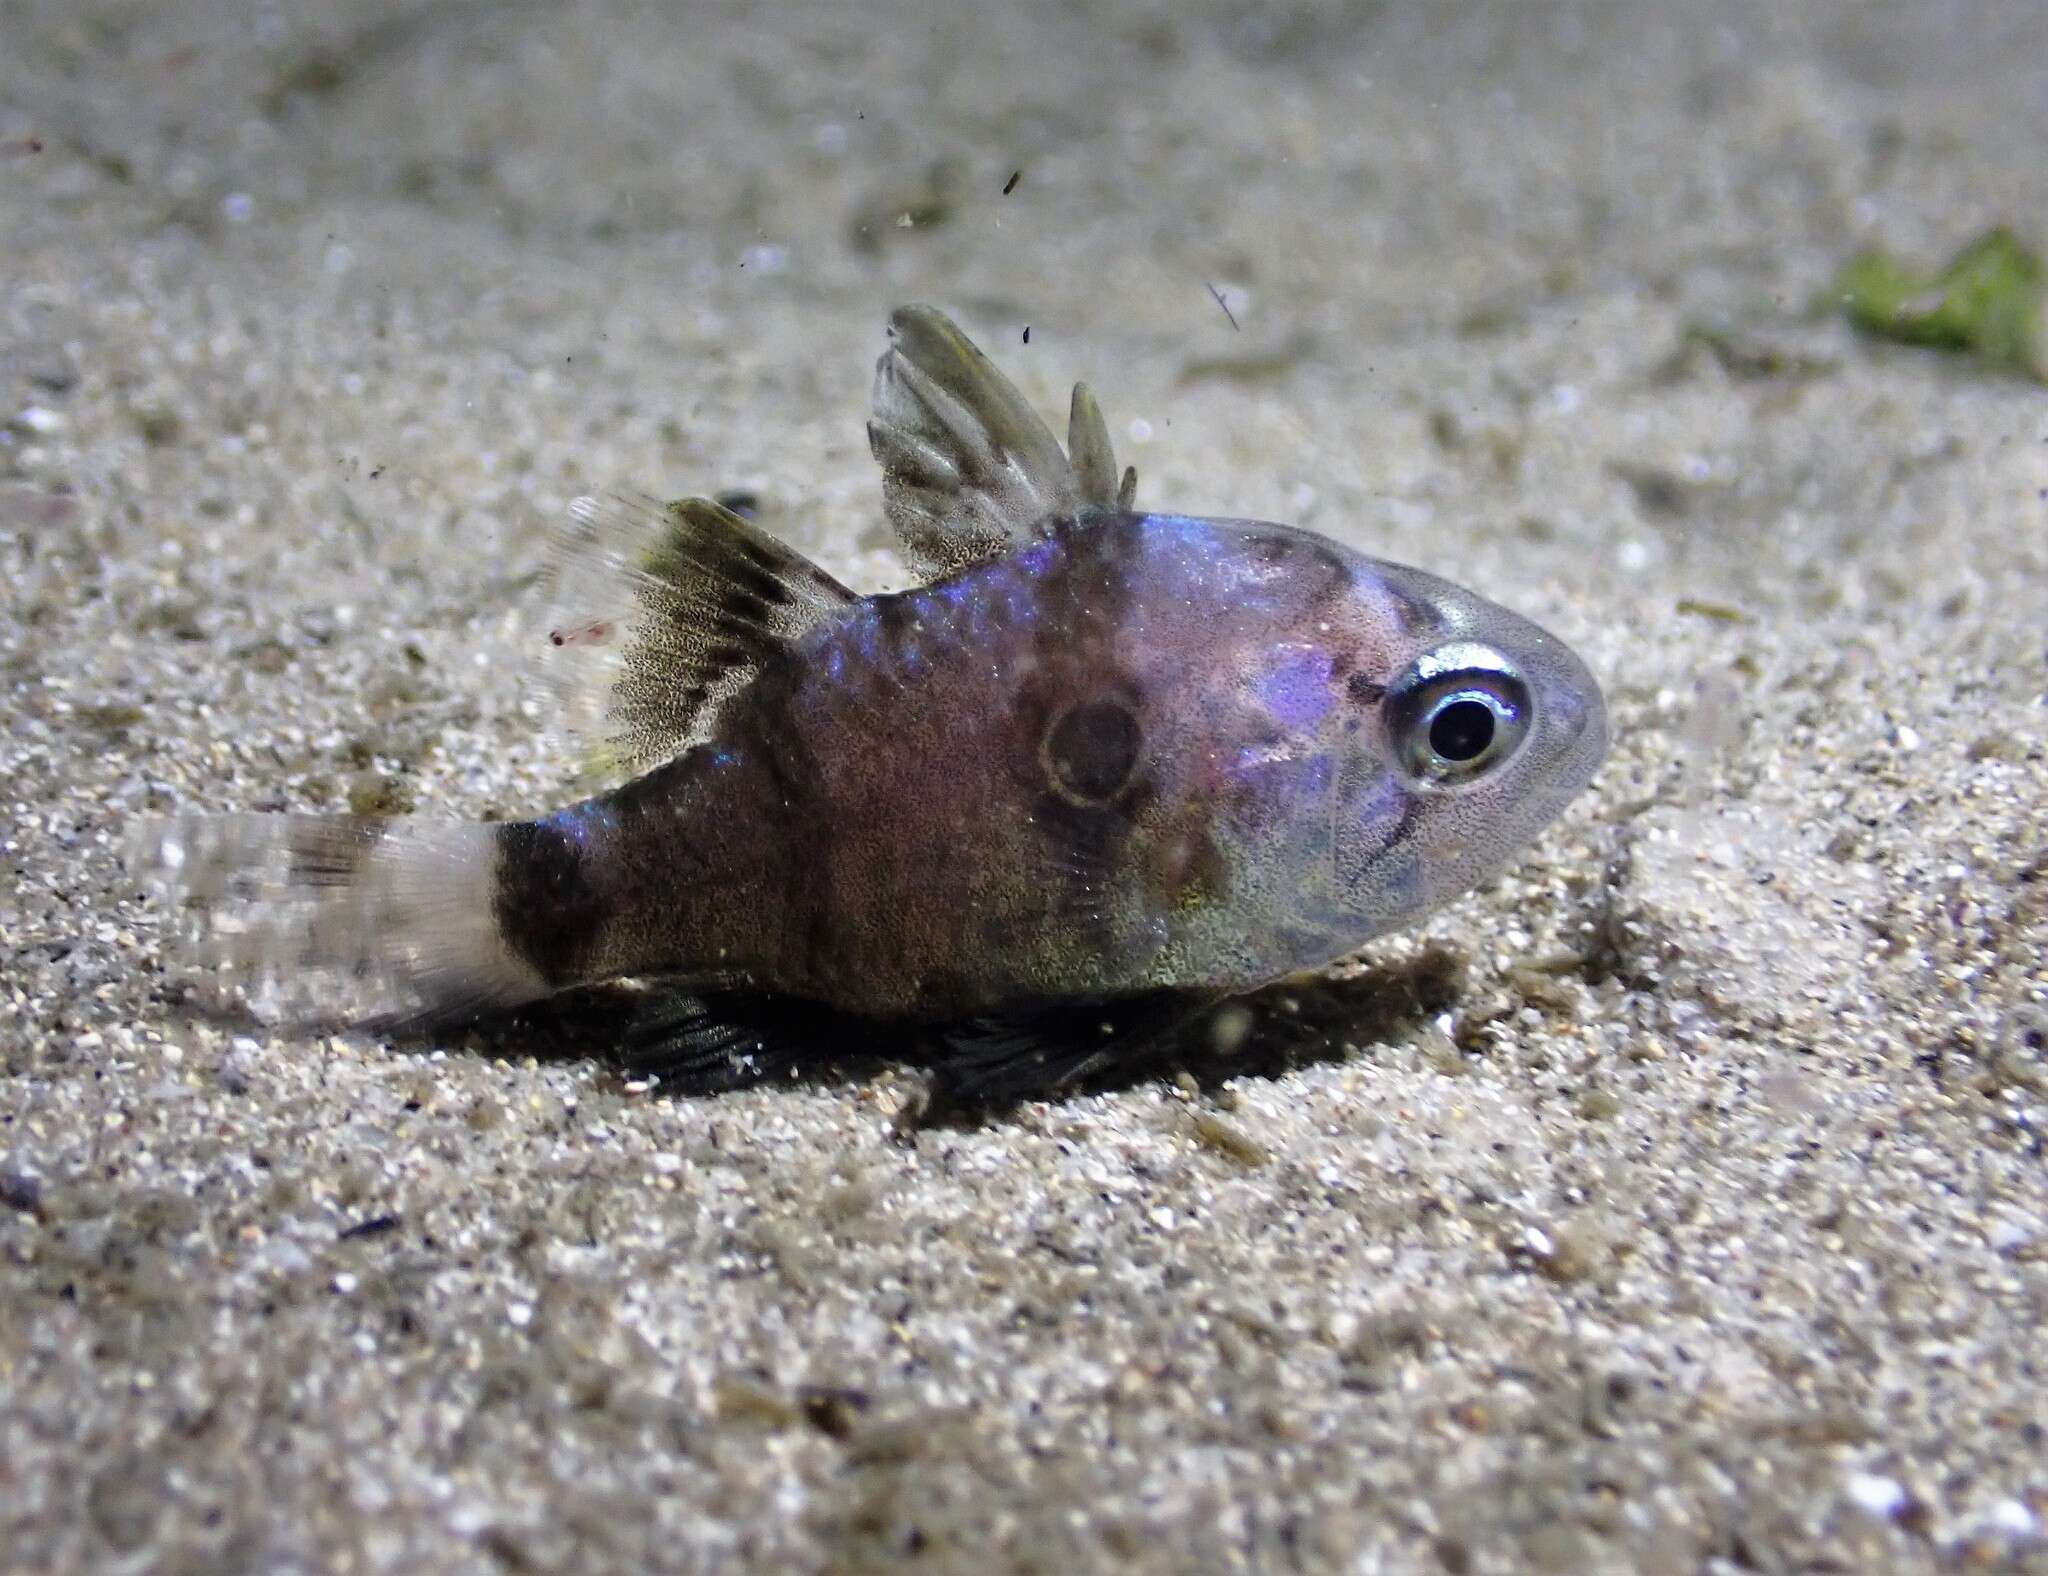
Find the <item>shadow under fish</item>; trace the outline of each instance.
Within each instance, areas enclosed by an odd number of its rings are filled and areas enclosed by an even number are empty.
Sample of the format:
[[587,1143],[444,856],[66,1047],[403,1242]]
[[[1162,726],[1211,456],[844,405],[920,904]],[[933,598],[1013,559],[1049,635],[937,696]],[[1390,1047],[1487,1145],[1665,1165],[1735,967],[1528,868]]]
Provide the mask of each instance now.
[[1462,980],[1462,961],[1446,949],[1432,947],[1399,962],[1369,965],[1337,975],[1281,982],[1227,1001],[1169,990],[1115,1001],[1050,1004],[1040,1012],[942,1025],[855,1019],[814,1003],[762,995],[693,997],[662,990],[609,985],[573,990],[475,1025],[470,1041],[485,1054],[597,1060],[664,1093],[703,1095],[771,1085],[837,1084],[907,1067],[927,1077],[932,1117],[992,1115],[1024,1099],[1122,1088],[1183,1071],[1206,1087],[1244,1076],[1266,1077],[1348,1057],[1360,1046],[1401,1040],[1455,1003]]

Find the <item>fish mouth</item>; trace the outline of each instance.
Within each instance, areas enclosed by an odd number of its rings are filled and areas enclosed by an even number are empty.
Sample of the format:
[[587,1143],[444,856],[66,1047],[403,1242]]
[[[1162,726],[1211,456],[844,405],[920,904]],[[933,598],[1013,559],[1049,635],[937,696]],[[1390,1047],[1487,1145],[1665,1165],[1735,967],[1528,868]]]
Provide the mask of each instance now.
[[1611,743],[1611,733],[1608,716],[1603,698],[1596,690],[1590,702],[1583,707],[1584,713],[1580,725],[1581,748],[1585,751],[1588,761],[1587,771],[1589,778],[1604,761]]
[[1609,742],[1607,715],[1603,699],[1597,689],[1574,693],[1568,700],[1554,707],[1541,784],[1532,784],[1526,835],[1532,839],[1555,822],[1588,787],[1605,759]]
[[1526,795],[1521,823],[1530,839],[1557,819],[1591,782],[1606,758],[1610,741],[1608,713],[1600,686],[1575,658],[1568,655],[1565,664],[1550,664],[1548,691],[1529,744],[1534,747],[1524,780]]
[[1541,661],[1532,665],[1539,693],[1548,701],[1539,720],[1546,744],[1546,763],[1572,795],[1592,777],[1605,758],[1610,741],[1608,713],[1602,688],[1596,677],[1577,654],[1553,637],[1547,637]]
[[1569,691],[1564,695],[1557,709],[1562,715],[1554,719],[1559,731],[1558,747],[1561,754],[1581,757],[1585,764],[1585,776],[1590,777],[1604,759],[1610,742],[1607,713],[1603,696],[1596,685],[1586,689]]

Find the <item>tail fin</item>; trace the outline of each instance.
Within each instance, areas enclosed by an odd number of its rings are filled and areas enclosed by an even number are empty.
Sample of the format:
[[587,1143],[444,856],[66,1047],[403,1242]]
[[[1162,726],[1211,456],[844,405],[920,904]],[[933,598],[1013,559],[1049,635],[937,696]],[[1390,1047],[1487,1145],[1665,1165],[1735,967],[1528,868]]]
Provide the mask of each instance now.
[[494,908],[498,877],[497,829],[489,824],[263,814],[183,815],[144,822],[129,839],[128,865],[166,903],[166,961],[177,972],[205,973],[245,993],[251,1011],[268,1020],[391,1024],[451,1019],[540,997],[549,987],[503,941]]

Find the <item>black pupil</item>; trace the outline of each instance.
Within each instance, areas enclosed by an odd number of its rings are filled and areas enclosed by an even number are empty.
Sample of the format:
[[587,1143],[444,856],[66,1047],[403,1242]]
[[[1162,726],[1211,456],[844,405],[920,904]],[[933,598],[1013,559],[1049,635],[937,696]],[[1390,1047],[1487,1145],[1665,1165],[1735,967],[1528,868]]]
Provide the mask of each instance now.
[[1429,740],[1432,751],[1441,759],[1456,763],[1465,763],[1480,757],[1491,745],[1496,730],[1493,710],[1481,701],[1466,699],[1451,702],[1436,713],[1430,723]]

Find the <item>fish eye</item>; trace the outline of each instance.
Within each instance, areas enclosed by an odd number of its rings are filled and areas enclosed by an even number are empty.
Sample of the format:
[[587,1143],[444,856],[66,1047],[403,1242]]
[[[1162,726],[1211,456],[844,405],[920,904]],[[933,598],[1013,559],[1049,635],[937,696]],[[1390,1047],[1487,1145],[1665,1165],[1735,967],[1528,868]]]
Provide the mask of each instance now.
[[1422,781],[1447,785],[1468,782],[1494,769],[1511,755],[1526,734],[1531,707],[1528,688],[1511,663],[1490,648],[1462,642],[1424,655],[1388,689],[1390,731],[1409,772]]

